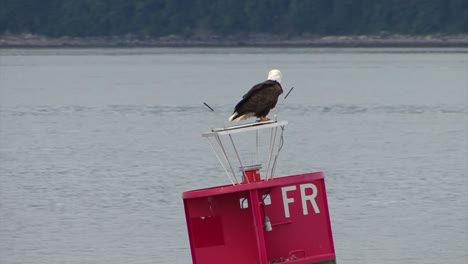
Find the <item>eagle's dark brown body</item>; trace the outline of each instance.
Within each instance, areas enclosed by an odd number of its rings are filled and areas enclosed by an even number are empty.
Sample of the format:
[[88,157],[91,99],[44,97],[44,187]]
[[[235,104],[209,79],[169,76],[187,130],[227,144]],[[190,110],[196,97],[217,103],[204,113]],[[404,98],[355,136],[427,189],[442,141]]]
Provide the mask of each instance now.
[[243,96],[243,98],[235,107],[233,115],[228,120],[235,122],[254,116],[258,118],[262,121],[268,120],[266,117],[270,111],[272,109],[276,106],[278,99],[279,95],[283,93],[282,85],[278,82],[273,80],[267,80],[263,82],[255,85]]

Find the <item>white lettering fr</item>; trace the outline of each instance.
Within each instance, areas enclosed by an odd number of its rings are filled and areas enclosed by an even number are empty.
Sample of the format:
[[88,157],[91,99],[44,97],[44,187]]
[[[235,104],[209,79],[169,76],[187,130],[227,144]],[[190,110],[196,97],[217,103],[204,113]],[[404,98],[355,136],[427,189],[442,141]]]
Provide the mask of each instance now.
[[[300,191],[302,204],[303,214],[306,215],[309,213],[307,203],[309,201],[313,209],[316,214],[320,213],[320,210],[315,200],[317,196],[318,192],[317,188],[313,183],[309,183],[299,185]],[[288,192],[297,190],[297,186],[286,186],[281,188],[285,215],[286,218],[290,218],[290,214],[289,205],[290,203],[294,203],[294,198],[288,196]],[[307,188],[312,190],[311,194],[307,195],[306,192]]]

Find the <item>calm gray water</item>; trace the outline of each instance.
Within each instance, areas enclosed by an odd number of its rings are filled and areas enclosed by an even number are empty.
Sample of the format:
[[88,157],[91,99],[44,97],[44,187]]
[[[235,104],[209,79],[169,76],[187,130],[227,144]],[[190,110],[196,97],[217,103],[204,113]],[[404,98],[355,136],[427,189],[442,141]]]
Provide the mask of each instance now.
[[[325,171],[336,252],[338,263],[462,263],[468,260],[468,49],[213,49],[76,49],[0,50],[0,264],[105,263],[191,263],[181,197],[182,191],[229,183],[207,142],[199,135],[211,128],[228,125],[227,118],[240,97],[255,83],[263,80],[271,67],[282,69],[284,90],[295,87],[289,98],[270,114],[289,122],[285,132],[285,144],[280,157],[277,173],[283,175],[315,171]],[[202,105],[208,103],[216,110],[213,114]]]

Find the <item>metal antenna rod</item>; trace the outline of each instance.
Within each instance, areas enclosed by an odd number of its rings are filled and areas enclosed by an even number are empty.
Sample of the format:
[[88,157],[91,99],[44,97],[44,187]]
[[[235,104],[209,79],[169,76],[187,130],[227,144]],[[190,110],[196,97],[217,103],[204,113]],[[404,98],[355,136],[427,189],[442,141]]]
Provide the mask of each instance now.
[[287,98],[294,88],[293,86],[285,96],[283,100],[283,101]]
[[[282,101],[281,106],[292,91],[294,88],[295,87],[291,87],[291,88],[285,96]],[[275,116],[278,116],[280,110],[279,106],[276,112]]]
[[[205,102],[202,103],[213,112],[214,112],[214,109],[211,107]],[[288,92],[288,94],[289,94],[289,93]]]

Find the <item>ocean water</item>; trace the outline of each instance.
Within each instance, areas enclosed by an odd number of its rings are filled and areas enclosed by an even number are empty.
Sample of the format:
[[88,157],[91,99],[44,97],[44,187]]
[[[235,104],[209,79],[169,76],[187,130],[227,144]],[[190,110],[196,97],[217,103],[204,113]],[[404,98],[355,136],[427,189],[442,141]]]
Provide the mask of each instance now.
[[[265,79],[268,70],[274,67],[282,69],[284,90],[294,89],[286,100],[282,99],[269,116],[288,121],[276,175],[321,171],[325,172],[336,255],[339,263],[468,263],[468,49],[425,49],[189,48],[133,49],[0,49],[0,264],[101,263],[191,263],[191,259],[181,197],[183,191],[230,183],[201,133],[216,127],[226,126],[233,107],[253,84]],[[202,103],[207,102],[215,111],[208,110]]]

